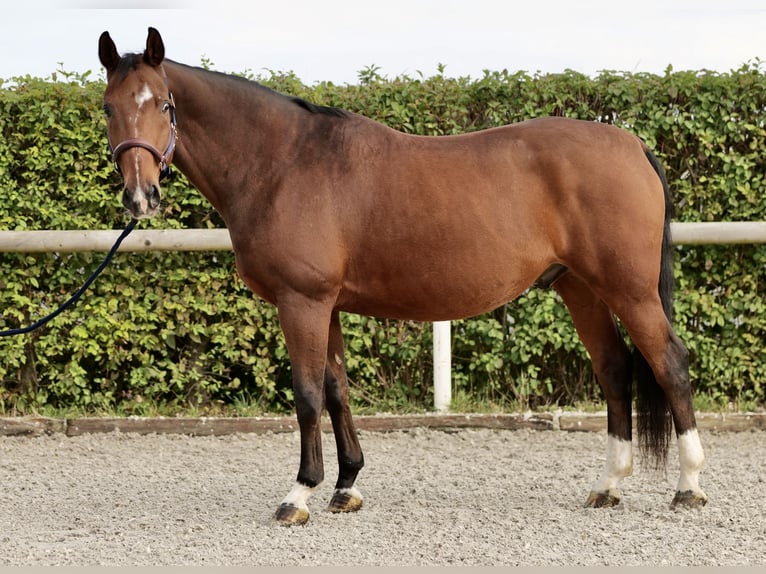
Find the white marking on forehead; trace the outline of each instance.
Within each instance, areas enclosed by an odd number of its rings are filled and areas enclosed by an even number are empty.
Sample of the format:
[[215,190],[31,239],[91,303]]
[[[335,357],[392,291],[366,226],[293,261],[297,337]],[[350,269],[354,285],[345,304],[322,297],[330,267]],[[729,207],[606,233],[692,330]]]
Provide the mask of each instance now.
[[153,99],[153,95],[148,85],[149,84],[144,84],[142,89],[135,97],[136,104],[140,108],[147,102]]
[[[144,104],[152,100],[154,96],[149,87],[145,82],[140,92],[136,94],[135,101],[138,107],[138,110],[135,115],[131,118],[133,126],[133,137],[137,138],[140,137],[138,124],[141,116],[141,109]],[[135,154],[134,164],[137,183],[141,180],[140,173],[139,154]],[[137,190],[135,193],[137,196]]]
[[133,193],[135,198],[139,198],[140,188],[140,184],[141,180],[140,171],[139,156],[136,152],[134,160],[136,183],[136,188]]

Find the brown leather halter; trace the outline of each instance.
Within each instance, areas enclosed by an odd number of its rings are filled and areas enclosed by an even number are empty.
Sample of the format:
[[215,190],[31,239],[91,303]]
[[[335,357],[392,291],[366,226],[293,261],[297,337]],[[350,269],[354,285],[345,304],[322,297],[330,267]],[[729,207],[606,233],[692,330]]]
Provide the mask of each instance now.
[[[175,104],[172,92],[168,91],[168,102],[170,117],[170,133],[169,142],[163,154],[153,144],[142,138],[130,138],[121,142],[116,146],[112,146],[107,135],[107,137],[115,169],[119,174],[121,171],[118,162],[119,155],[128,149],[138,147],[145,149],[152,154],[159,164],[160,170],[160,181],[170,174],[170,162],[175,148],[176,134],[176,126]],[[162,71],[166,87],[167,85],[167,77],[163,66]]]

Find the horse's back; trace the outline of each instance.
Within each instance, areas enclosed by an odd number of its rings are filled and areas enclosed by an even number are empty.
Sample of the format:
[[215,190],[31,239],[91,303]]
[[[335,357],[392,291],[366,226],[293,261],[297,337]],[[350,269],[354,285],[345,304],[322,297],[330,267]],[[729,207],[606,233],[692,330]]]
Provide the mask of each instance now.
[[[366,127],[376,127],[360,135],[362,154],[351,154],[357,179],[346,191],[359,206],[378,210],[375,220],[383,209],[394,216],[388,223],[401,224],[404,231],[411,232],[410,224],[417,222],[419,230],[446,223],[454,230],[457,218],[478,225],[499,225],[504,227],[512,220],[518,233],[534,234],[543,212],[569,222],[584,209],[589,211],[597,207],[621,211],[651,201],[663,211],[662,189],[656,173],[646,158],[647,147],[635,135],[611,125],[557,117],[548,117],[455,136],[413,136],[394,131],[371,122]],[[346,203],[353,214],[354,208]]]

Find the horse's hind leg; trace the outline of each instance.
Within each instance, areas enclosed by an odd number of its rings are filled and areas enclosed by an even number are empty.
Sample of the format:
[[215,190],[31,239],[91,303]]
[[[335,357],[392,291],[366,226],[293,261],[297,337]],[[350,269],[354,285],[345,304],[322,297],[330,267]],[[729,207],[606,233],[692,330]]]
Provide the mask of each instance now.
[[622,309],[616,311],[629,335],[651,370],[644,373],[645,385],[652,385],[652,377],[663,391],[666,402],[659,403],[664,407],[642,426],[649,427],[643,434],[648,437],[646,446],[659,462],[664,462],[667,450],[667,439],[663,429],[666,410],[665,404],[669,407],[675,427],[679,451],[680,475],[676,492],[670,507],[684,506],[693,507],[706,505],[707,497],[699,486],[699,475],[704,463],[704,454],[697,430],[692,401],[692,392],[688,371],[688,351],[674,332],[662,309],[659,298],[647,298],[642,302],[633,302]]
[[603,390],[607,403],[608,434],[607,439],[607,456],[604,470],[594,484],[585,505],[591,507],[607,507],[617,505],[621,497],[619,485],[624,478],[632,473],[631,365],[631,355],[618,329],[612,313],[603,301],[578,277],[570,272],[558,279],[554,286],[568,308],[579,336],[590,355],[597,379]]
[[353,423],[349,406],[347,378],[345,368],[343,339],[338,311],[334,311],[331,318],[327,359],[325,374],[325,387],[326,407],[331,418],[336,442],[339,468],[339,474],[334,493],[328,508],[333,513],[357,511],[362,505],[362,495],[354,486],[355,480],[364,463],[363,455]]

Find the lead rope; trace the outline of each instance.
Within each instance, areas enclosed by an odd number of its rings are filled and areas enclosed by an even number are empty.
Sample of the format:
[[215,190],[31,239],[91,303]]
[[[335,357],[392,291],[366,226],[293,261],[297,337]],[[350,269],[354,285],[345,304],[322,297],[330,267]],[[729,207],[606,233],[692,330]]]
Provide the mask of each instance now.
[[77,301],[105,268],[114,256],[123,240],[127,237],[139,221],[134,218],[129,223],[118,238],[104,260],[79,289],[64,303],[59,308],[28,326],[4,331],[0,331],[0,337],[11,336],[28,333],[46,324],[67,309],[74,305]]

